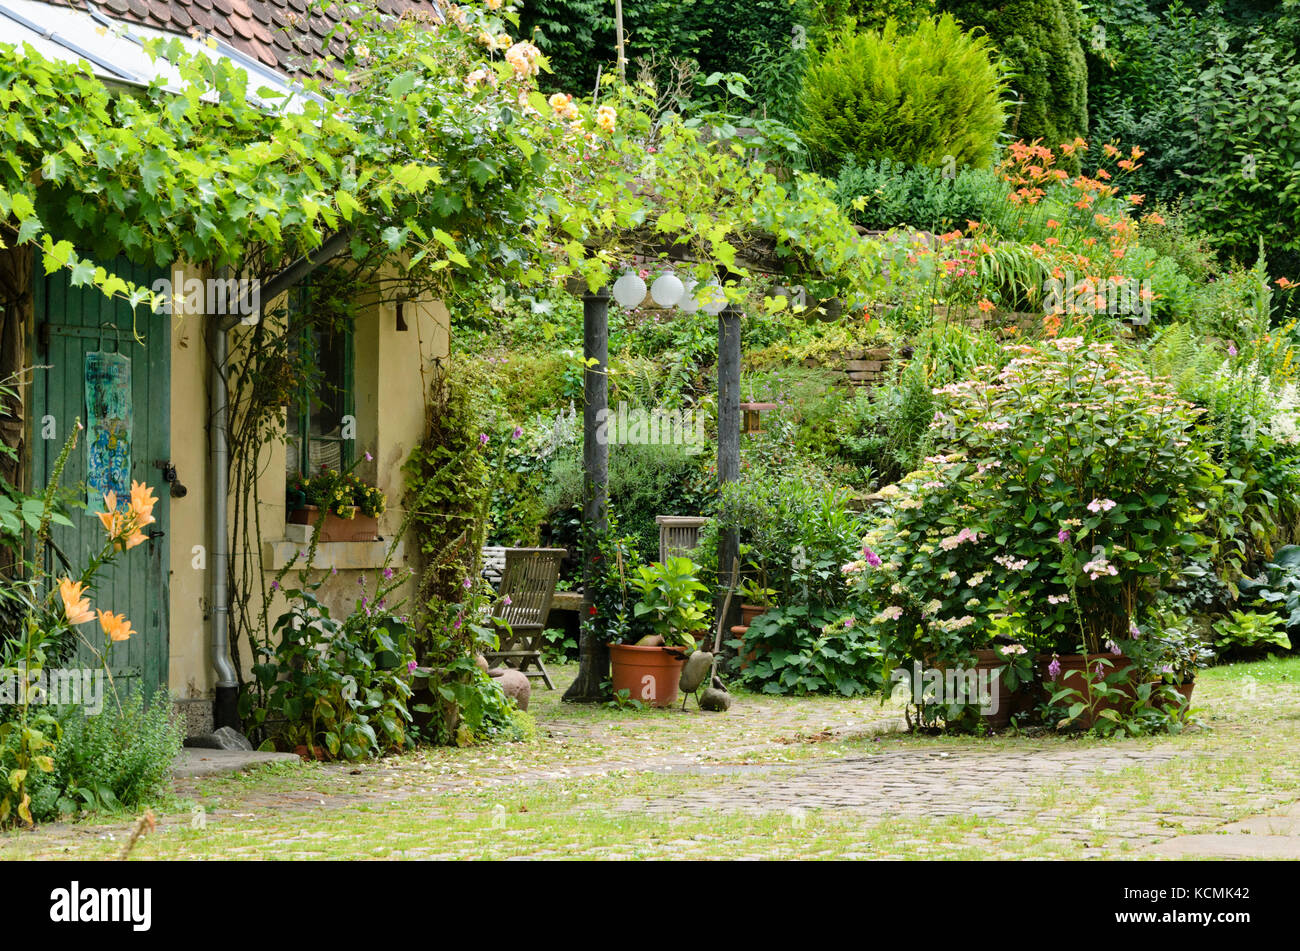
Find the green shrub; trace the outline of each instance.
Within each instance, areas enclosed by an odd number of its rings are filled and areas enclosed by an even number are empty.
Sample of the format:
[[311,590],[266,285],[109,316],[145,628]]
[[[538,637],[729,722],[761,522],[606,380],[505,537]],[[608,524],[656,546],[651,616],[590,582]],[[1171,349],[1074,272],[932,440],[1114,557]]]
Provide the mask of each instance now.
[[[1194,214],[1221,254],[1243,261],[1255,254],[1261,239],[1285,273],[1300,265],[1300,134],[1296,134],[1297,102],[1300,97],[1300,18],[1294,11],[1268,30],[1252,34],[1231,57],[1220,54],[1178,92],[1191,106],[1202,146],[1184,172],[1194,185]],[[1218,38],[1226,47],[1227,37]]]
[[[691,446],[615,444],[609,446],[609,504],[618,517],[623,532],[632,537],[635,549],[645,562],[658,560],[659,529],[654,517],[661,515],[700,515],[707,510],[715,493],[713,478],[708,469],[712,460],[708,452],[693,451]],[[551,542],[576,550],[577,540],[576,518],[581,506],[583,479],[581,458],[575,450],[556,457],[543,492],[543,500],[552,528]]]
[[844,617],[842,611],[823,604],[799,605],[770,609],[755,619],[743,636],[727,641],[738,653],[731,661],[731,671],[742,684],[767,694],[796,695],[831,693],[848,696],[879,692],[883,683],[879,661],[879,646],[870,625],[858,622],[851,616]]
[[1228,475],[1227,490],[1236,496],[1244,509],[1233,546],[1244,552],[1247,563],[1254,564],[1260,555],[1268,556],[1277,541],[1292,539],[1300,516],[1300,392],[1279,366],[1277,380],[1270,378],[1262,360],[1271,354],[1250,351],[1247,343],[1253,335],[1241,339],[1241,352],[1233,358],[1226,351],[1227,343],[1205,338],[1188,324],[1174,324],[1162,330],[1151,342],[1147,356],[1156,372],[1169,378],[1181,396],[1204,410],[1198,422],[1198,438]]
[[1228,617],[1221,619],[1214,624],[1215,644],[1221,652],[1231,650],[1250,651],[1267,645],[1289,650],[1292,645],[1286,631],[1286,621],[1275,612],[1257,613],[1232,610]]
[[845,491],[810,484],[797,474],[775,475],[752,472],[721,486],[713,531],[728,527],[746,548],[741,564],[747,580],[756,587],[771,590],[776,603],[784,606],[817,604],[834,605],[843,601],[840,568],[857,549],[862,529],[860,517],[849,509]]
[[1012,70],[1010,88],[1024,98],[1009,116],[1011,137],[1029,142],[1039,139],[1050,148],[1086,135],[1088,127],[1086,62],[1080,40],[1081,24],[1077,0],[1006,0],[993,4],[977,0],[940,0],[939,8],[955,16],[967,28],[981,28]]
[[905,36],[891,20],[880,33],[844,33],[818,57],[805,76],[802,105],[804,138],[815,163],[832,171],[852,157],[861,165],[884,158],[937,168],[950,159],[958,165],[988,166],[1005,117],[1001,99],[1003,84],[988,40],[963,33],[951,16],[924,20],[913,33]]
[[1240,514],[1223,485],[1224,474],[1197,439],[1194,408],[1175,396],[1172,386],[1126,365],[1116,346],[1066,337],[1034,348],[1018,348],[1013,361],[996,377],[954,383],[940,392],[943,399],[933,425],[948,454],[927,457],[925,465],[901,483],[885,519],[865,539],[870,552],[856,566],[862,600],[873,609],[888,654],[902,664],[936,655],[948,663],[963,662],[971,649],[987,647],[998,618],[1019,615],[1030,650],[1075,654],[1081,642],[1090,654],[1131,637],[1132,621],[1176,572],[1181,555],[1214,553],[1222,525]]
[[283,590],[290,607],[273,623],[274,646],[263,646],[252,668],[255,679],[240,696],[240,715],[265,748],[319,747],[331,757],[356,762],[408,747],[411,743],[409,728],[412,718],[407,702],[412,694],[408,666],[415,662],[414,636],[405,616],[398,616],[385,608],[385,599],[406,579],[381,577],[372,595],[363,585],[353,611],[340,622],[316,596],[327,575],[311,582],[304,571],[298,572],[298,586]]
[[32,816],[38,821],[48,821],[84,811],[134,811],[168,792],[174,761],[182,746],[181,725],[173,718],[171,700],[163,691],[156,694],[147,707],[137,691],[119,706],[110,697],[99,714],[89,715],[77,707],[61,716],[60,735],[52,755],[54,766],[53,772],[31,774]]
[[952,176],[943,175],[942,170],[908,165],[884,159],[862,165],[852,158],[840,171],[836,181],[836,198],[855,223],[875,231],[906,226],[938,233],[965,228],[967,220],[988,222],[1006,202],[1006,187],[994,172],[987,169],[961,168]]

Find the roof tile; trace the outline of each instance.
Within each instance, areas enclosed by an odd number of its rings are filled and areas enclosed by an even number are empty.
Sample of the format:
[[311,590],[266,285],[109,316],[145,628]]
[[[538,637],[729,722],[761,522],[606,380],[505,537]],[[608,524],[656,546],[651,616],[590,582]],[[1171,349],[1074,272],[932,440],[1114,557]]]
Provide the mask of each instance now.
[[[308,0],[99,0],[109,14],[126,21],[183,34],[201,31],[215,34],[267,65],[288,72],[299,71],[320,55],[327,45],[325,39],[338,21],[338,13],[321,16]],[[427,22],[439,16],[436,0],[374,0],[374,6],[387,14],[416,9]],[[338,57],[343,45],[336,36],[328,45],[328,52]],[[66,6],[69,0],[43,0],[53,5]]]
[[152,23],[161,27],[166,28],[171,20],[170,3],[166,0],[149,0],[148,4]]

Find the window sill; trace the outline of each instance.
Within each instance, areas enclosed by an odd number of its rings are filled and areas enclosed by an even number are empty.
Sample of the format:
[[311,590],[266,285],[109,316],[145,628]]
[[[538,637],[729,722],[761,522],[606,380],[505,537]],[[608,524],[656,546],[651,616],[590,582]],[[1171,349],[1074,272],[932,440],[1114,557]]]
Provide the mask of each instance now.
[[[372,542],[319,542],[310,569],[362,570],[377,569],[384,566],[392,540],[383,538]],[[268,540],[263,543],[263,565],[266,570],[280,570],[297,558],[297,565],[301,568],[310,546],[310,529],[303,538],[301,533],[293,530],[311,527],[288,525],[286,531],[287,538],[280,540]],[[398,542],[388,562],[390,566],[399,567],[404,563],[404,542]]]

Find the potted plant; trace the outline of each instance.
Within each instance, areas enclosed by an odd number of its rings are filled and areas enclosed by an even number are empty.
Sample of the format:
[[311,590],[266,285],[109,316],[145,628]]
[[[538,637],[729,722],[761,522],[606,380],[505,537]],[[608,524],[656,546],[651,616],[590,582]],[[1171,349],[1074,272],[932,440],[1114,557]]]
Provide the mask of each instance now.
[[[1183,713],[1189,708],[1197,671],[1208,666],[1217,654],[1186,617],[1178,617],[1174,612],[1157,607],[1153,620],[1159,627],[1141,643],[1141,660],[1149,680],[1168,686],[1162,695],[1167,696],[1170,688],[1180,696]],[[1125,645],[1126,652],[1137,654],[1140,645]]]
[[[737,586],[737,592],[740,597],[740,626],[747,628],[752,624],[753,620],[774,606],[775,590],[767,586],[767,576],[765,568],[759,559],[750,559],[745,566],[746,574]],[[738,554],[743,557],[752,550],[750,545],[739,545]]]
[[[640,596],[633,609],[633,618],[652,629],[652,633],[636,639],[633,643],[623,642],[610,644],[613,689],[617,692],[627,689],[630,697],[660,707],[670,706],[677,698],[681,668],[687,654],[695,649],[695,634],[709,626],[707,603],[702,596],[708,593],[708,587],[698,580],[696,565],[688,558],[679,556],[637,568],[630,583]],[[637,625],[617,625],[610,629],[627,640],[636,636]]]
[[322,468],[321,474],[309,479],[298,473],[291,477],[286,487],[286,506],[289,510],[288,521],[292,524],[316,525],[323,518],[319,540],[323,542],[348,541],[378,541],[378,517],[386,508],[386,497],[377,487],[366,483],[350,471],[342,472]]

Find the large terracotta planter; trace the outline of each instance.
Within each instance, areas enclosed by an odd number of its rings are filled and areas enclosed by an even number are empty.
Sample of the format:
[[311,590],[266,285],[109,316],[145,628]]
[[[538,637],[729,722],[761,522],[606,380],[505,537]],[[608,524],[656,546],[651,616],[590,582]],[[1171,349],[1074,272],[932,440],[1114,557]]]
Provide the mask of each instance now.
[[685,656],[679,649],[660,647],[641,647],[633,645],[615,644],[610,646],[613,691],[617,692],[626,689],[630,698],[658,707],[665,707],[674,703],[678,695],[678,685]]
[[[1172,685],[1182,699],[1176,711],[1179,715],[1179,719],[1185,720],[1190,710],[1190,704],[1194,686],[1194,681]],[[1163,709],[1168,709],[1174,701],[1167,700],[1163,693],[1155,701],[1156,705]],[[1163,685],[1156,683],[1153,687],[1153,691],[1158,689]]]
[[[996,682],[995,692],[997,703],[995,712],[981,715],[981,720],[992,730],[1004,729],[1009,725],[1012,715],[1019,710],[1018,697],[1006,684],[1000,675]],[[1007,666],[1009,660],[997,650],[975,650],[976,659],[975,670],[995,670]]]
[[[365,516],[358,513],[351,518],[343,518],[328,512],[318,540],[325,542],[367,542],[379,540],[378,527],[378,518],[371,516]],[[319,517],[319,508],[310,505],[303,508],[293,510],[289,515],[288,521],[293,524],[315,525]]]
[[752,625],[754,619],[766,612],[769,608],[765,606],[746,604],[740,604],[741,626],[747,627]]
[[1041,682],[1047,690],[1047,699],[1063,688],[1073,688],[1086,697],[1089,678],[1095,683],[1097,679],[1094,672],[1085,678],[1085,670],[1094,671],[1098,661],[1111,661],[1111,666],[1103,668],[1103,679],[1121,671],[1127,671],[1130,677],[1115,687],[1121,691],[1118,698],[1099,701],[1091,711],[1085,709],[1075,721],[1083,730],[1091,729],[1095,721],[1094,716],[1106,710],[1112,710],[1122,716],[1127,714],[1136,700],[1136,684],[1131,678],[1136,670],[1131,659],[1124,656],[1107,653],[1086,655],[1059,655],[1060,671],[1056,678],[1049,677],[1048,670],[1054,655],[1042,654],[1035,657]]

